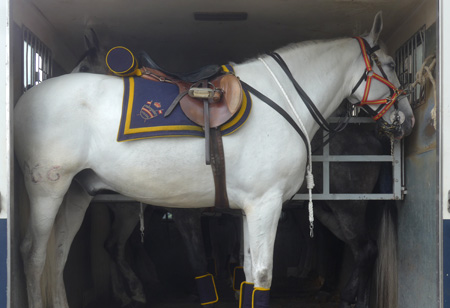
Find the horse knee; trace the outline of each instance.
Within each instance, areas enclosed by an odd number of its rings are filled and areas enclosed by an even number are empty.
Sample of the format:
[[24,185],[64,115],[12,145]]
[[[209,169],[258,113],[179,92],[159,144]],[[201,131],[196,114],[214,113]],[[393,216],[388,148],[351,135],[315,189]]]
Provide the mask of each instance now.
[[267,268],[262,268],[264,269],[259,269],[255,270],[254,275],[254,277],[255,285],[259,287],[265,288],[269,289],[272,281],[272,272],[271,270]]

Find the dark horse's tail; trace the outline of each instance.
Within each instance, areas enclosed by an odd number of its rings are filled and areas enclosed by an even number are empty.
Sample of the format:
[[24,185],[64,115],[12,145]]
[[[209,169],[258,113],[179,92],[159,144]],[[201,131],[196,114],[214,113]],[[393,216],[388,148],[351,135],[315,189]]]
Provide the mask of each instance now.
[[398,286],[397,263],[397,210],[395,201],[387,201],[382,204],[377,206],[382,206],[377,238],[378,256],[376,260],[374,276],[375,305],[370,308],[396,308],[398,304]]

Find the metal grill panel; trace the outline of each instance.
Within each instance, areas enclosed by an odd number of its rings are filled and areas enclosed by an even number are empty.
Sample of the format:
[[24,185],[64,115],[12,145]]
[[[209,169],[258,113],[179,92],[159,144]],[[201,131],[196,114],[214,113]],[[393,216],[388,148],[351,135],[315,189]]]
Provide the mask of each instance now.
[[24,63],[23,80],[24,92],[30,88],[51,77],[52,71],[52,55],[51,50],[28,29],[24,27],[23,30],[23,65]]
[[[416,80],[416,74],[420,69],[424,59],[425,47],[425,25],[418,31],[396,51],[395,56],[396,68],[396,72],[399,78],[402,88],[408,89],[411,84]],[[424,89],[418,84],[415,89],[411,89],[409,96],[409,100],[414,108],[418,106],[424,96]]]

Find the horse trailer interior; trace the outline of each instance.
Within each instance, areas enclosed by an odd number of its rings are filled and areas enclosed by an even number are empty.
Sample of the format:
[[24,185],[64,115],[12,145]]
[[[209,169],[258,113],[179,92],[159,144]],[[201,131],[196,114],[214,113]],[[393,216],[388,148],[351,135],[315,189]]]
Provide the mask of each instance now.
[[[337,195],[324,186],[322,195],[316,194],[316,200],[394,200],[397,211],[398,307],[450,307],[450,161],[450,141],[448,136],[450,116],[450,90],[445,86],[450,78],[450,66],[443,56],[450,52],[450,3],[443,0],[331,0],[306,1],[286,0],[211,1],[114,0],[102,1],[73,0],[3,0],[0,5],[0,20],[4,28],[0,35],[0,58],[4,64],[0,72],[0,95],[4,97],[5,109],[0,109],[1,136],[0,149],[3,158],[0,167],[0,307],[15,308],[29,308],[20,244],[25,232],[29,202],[19,168],[14,158],[13,133],[14,106],[24,92],[46,79],[70,73],[86,50],[85,34],[88,29],[94,29],[102,47],[108,50],[115,46],[124,46],[133,51],[144,50],[162,67],[170,71],[187,72],[209,64],[238,63],[295,42],[357,36],[370,32],[376,12],[383,12],[383,27],[381,38],[388,52],[395,59],[397,72],[402,85],[418,85],[408,93],[414,111],[415,125],[412,134],[401,141],[396,140],[390,154],[361,158],[336,157],[325,151],[312,160],[323,164],[323,170],[336,161],[385,162],[393,165],[392,191],[385,194],[366,193]],[[107,308],[106,298],[111,296],[111,268],[103,243],[111,226],[110,215],[105,203],[109,201],[133,203],[130,199],[120,196],[102,195],[93,200],[97,206],[91,206],[71,248],[64,274],[67,295],[70,308],[101,307],[101,300]],[[305,228],[309,232],[306,202],[308,195],[302,192],[295,195],[280,221],[275,249],[274,279],[287,300],[299,297],[288,286],[289,277],[298,277],[300,260],[306,257],[300,246],[309,244],[308,236],[294,236]],[[191,274],[187,260],[178,256],[186,253],[176,242],[181,239],[174,227],[169,213],[160,212],[156,217],[146,218],[155,224],[144,232],[157,234],[149,241],[161,247],[162,252],[152,252],[156,265],[168,271],[160,280],[167,284],[174,283],[178,289],[188,289]],[[337,289],[341,288],[349,251],[330,233],[318,226],[318,237],[331,242],[334,250],[317,249],[314,262],[323,267],[333,267],[339,271],[332,279]],[[318,288],[310,305],[304,303],[302,307],[318,307],[322,299]],[[206,212],[206,219],[221,227],[220,215]],[[171,306],[154,307],[198,307],[184,305],[183,296]],[[302,226],[296,225],[298,219],[288,215],[294,212],[301,217]],[[336,302],[319,307],[339,307]],[[340,254],[335,258],[319,254]],[[231,305],[218,307],[238,307],[237,301]]]

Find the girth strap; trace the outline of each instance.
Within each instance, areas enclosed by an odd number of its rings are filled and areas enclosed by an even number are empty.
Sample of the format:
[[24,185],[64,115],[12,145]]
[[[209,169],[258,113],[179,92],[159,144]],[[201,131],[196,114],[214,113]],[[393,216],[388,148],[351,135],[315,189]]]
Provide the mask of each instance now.
[[225,161],[223,143],[222,138],[222,134],[219,128],[210,128],[209,130],[210,140],[209,145],[207,142],[207,146],[210,146],[210,162],[214,178],[215,188],[215,207],[221,209],[229,209],[229,202],[227,194],[226,184]]

